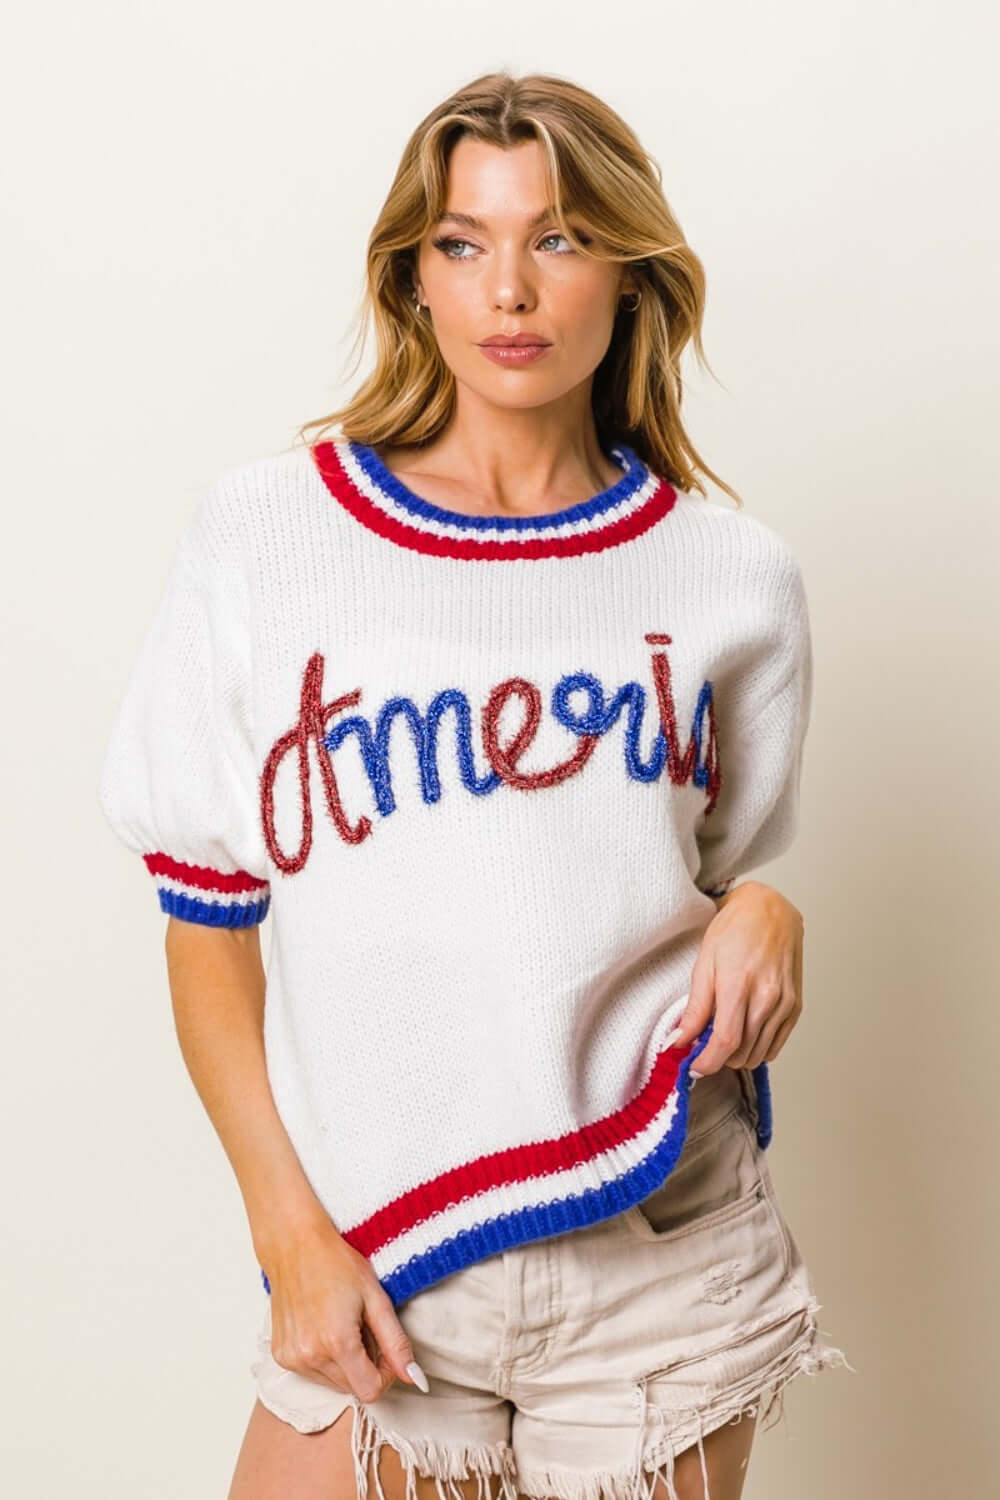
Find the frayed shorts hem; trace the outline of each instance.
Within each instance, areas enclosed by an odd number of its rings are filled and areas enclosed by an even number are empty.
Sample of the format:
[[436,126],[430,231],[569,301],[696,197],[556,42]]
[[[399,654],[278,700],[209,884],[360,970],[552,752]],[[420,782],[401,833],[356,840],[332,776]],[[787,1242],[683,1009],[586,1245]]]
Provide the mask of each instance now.
[[429,1394],[396,1380],[371,1404],[277,1365],[270,1351],[270,1297],[252,1368],[261,1404],[302,1433],[321,1431],[353,1408],[352,1451],[359,1500],[385,1500],[377,1457],[383,1444],[396,1451],[406,1476],[406,1500],[416,1500],[417,1477],[435,1480],[439,1500],[463,1500],[462,1480],[478,1479],[477,1500],[650,1500],[657,1494],[679,1500],[673,1474],[680,1454],[697,1445],[706,1500],[711,1500],[703,1440],[720,1427],[753,1416],[764,1429],[782,1418],[784,1389],[795,1376],[841,1365],[853,1370],[842,1350],[829,1346],[817,1323],[820,1305],[777,1196],[737,1072],[727,1069],[697,1081],[684,1151],[664,1184],[634,1208],[581,1230],[533,1241],[477,1262],[424,1290],[398,1308],[399,1319],[430,1382]]

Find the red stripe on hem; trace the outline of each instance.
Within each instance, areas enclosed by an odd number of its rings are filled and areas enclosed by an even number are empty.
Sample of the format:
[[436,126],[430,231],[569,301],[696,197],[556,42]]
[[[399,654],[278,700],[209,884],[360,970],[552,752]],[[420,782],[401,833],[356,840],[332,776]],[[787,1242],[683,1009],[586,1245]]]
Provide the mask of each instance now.
[[243,870],[227,873],[178,861],[163,852],[152,852],[142,856],[150,875],[174,879],[197,889],[235,894],[266,890],[269,883]]
[[562,1137],[501,1150],[456,1167],[402,1195],[342,1235],[367,1257],[424,1221],[463,1200],[504,1185],[515,1185],[570,1169],[618,1147],[645,1129],[676,1088],[680,1064],[697,1043],[689,1043],[680,1048],[670,1047],[659,1053],[646,1087],[618,1111]]

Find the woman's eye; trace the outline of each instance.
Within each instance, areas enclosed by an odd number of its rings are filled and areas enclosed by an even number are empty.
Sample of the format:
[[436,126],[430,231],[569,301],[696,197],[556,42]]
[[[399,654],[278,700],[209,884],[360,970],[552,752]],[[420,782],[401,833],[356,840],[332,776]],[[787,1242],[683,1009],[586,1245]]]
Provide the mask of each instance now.
[[[433,245],[448,257],[456,260],[471,258],[467,255],[454,253],[452,247],[463,246],[475,249],[468,241],[455,237],[442,237],[434,240]],[[564,240],[568,246],[569,242],[561,232],[553,231],[542,239],[539,243],[543,247],[549,240]],[[580,239],[583,244],[590,244],[589,238],[577,230]],[[573,253],[573,247],[569,245],[569,250],[556,253]]]
[[456,245],[468,245],[470,242],[455,238],[444,237],[433,240],[434,247],[440,250],[449,258],[458,259],[469,258],[465,256],[452,255],[449,248]]
[[[546,240],[553,239],[563,239],[569,247],[572,254],[574,248],[566,237],[560,232],[554,232],[549,235],[540,243],[544,244]],[[578,237],[583,244],[590,244],[590,239],[579,231],[576,231]]]

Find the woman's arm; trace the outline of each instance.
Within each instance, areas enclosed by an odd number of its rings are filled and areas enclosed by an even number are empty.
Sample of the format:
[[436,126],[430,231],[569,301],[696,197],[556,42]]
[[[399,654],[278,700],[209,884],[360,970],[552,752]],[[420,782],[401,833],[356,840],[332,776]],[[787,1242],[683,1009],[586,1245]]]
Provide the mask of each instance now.
[[397,1377],[428,1389],[393,1305],[369,1261],[342,1237],[311,1187],[278,1114],[267,1075],[263,1031],[266,978],[260,952],[259,923],[243,928],[218,927],[169,917],[165,945],[176,1032],[187,1068],[237,1177],[247,1213],[255,1252],[271,1286],[271,1352],[278,1364],[371,1402]]
[[176,1032],[186,1066],[235,1173],[243,1197],[255,1252],[263,1266],[275,1240],[328,1219],[307,1178],[278,1115],[267,1077],[263,1037],[265,981],[258,925],[242,928],[215,927],[168,918],[165,947]]

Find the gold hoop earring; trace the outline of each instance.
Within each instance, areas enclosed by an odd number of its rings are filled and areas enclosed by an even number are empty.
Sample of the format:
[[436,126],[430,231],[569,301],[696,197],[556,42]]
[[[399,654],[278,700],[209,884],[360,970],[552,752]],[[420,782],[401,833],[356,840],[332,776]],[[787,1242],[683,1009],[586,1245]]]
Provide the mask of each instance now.
[[422,311],[423,306],[420,302],[417,293],[414,291],[412,299],[419,315]]
[[635,311],[638,307],[641,301],[642,294],[641,290],[633,294],[636,300],[631,306],[626,306],[622,299],[619,300],[619,306],[622,310],[629,311]]

